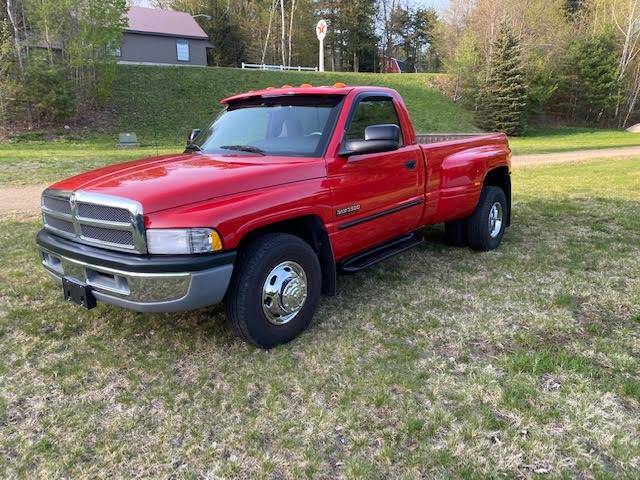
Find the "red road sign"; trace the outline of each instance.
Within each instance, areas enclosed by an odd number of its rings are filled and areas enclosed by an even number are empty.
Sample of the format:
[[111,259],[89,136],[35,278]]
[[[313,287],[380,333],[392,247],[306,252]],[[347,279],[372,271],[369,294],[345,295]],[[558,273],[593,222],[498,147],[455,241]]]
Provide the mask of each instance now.
[[317,23],[316,28],[316,34],[319,40],[323,40],[325,38],[327,31],[327,24],[325,20],[321,20]]

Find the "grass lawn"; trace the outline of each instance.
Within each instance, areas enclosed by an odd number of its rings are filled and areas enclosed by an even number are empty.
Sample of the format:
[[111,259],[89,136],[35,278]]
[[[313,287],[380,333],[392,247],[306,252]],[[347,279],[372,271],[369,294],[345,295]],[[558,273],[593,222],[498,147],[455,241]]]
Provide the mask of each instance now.
[[179,152],[184,149],[184,144],[172,144],[160,143],[156,149],[152,137],[143,137],[141,147],[134,149],[119,149],[115,147],[117,141],[115,136],[101,136],[87,140],[72,141],[66,140],[49,142],[41,141],[15,142],[0,142],[0,184],[21,185],[44,183],[49,184],[78,173],[98,167],[124,161],[174,152]]
[[[126,150],[115,148],[116,136],[103,134],[83,140],[35,141],[0,142],[0,184],[22,185],[41,183],[51,183],[77,173],[113,163],[145,157],[183,151],[184,144],[182,140],[162,136],[155,138],[152,132],[142,132],[139,136],[141,148]],[[586,129],[558,128],[556,129],[534,129],[529,131],[525,137],[510,138],[510,144],[515,155],[630,146],[640,146],[640,134],[633,134],[621,131]]]
[[552,153],[577,150],[600,149],[635,146],[640,146],[640,134],[627,132],[623,130],[616,130],[581,128],[561,127],[563,128],[533,128],[528,130],[524,136],[510,138],[510,144],[514,154],[518,155]]
[[133,131],[148,135],[157,134],[161,137],[181,141],[192,128],[206,126],[221,108],[219,101],[233,94],[273,86],[309,84],[318,85],[332,85],[337,82],[353,85],[370,85],[394,88],[401,93],[411,113],[416,129],[423,132],[479,131],[474,125],[473,115],[431,87],[432,82],[438,78],[438,74],[382,74],[335,72],[287,72],[247,70],[232,68],[205,68],[130,66],[119,66],[107,109],[112,112],[111,127],[114,131]]
[[[51,183],[77,173],[113,163],[145,157],[182,151],[184,146],[182,141],[164,137],[154,138],[154,134],[146,132],[140,135],[141,148],[126,150],[115,148],[116,136],[102,134],[85,140],[33,141],[0,142],[0,184],[22,185],[41,183]],[[515,155],[630,146],[640,146],[640,134],[633,134],[621,131],[586,129],[558,128],[556,129],[534,129],[529,131],[525,137],[510,138],[510,144]]]
[[4,268],[0,272],[0,478],[21,477],[60,478],[152,477],[195,478],[491,478],[495,477],[594,478],[638,478],[640,459],[640,159],[518,169],[514,174],[514,224],[499,251],[481,254],[443,245],[441,228],[427,229],[428,244],[355,276],[340,278],[338,297],[321,301],[316,323],[296,341],[267,353],[238,342],[224,326],[221,307],[185,314],[159,315],[137,314],[102,305],[89,312],[68,306],[40,266],[32,242],[38,223],[0,220],[0,242]]

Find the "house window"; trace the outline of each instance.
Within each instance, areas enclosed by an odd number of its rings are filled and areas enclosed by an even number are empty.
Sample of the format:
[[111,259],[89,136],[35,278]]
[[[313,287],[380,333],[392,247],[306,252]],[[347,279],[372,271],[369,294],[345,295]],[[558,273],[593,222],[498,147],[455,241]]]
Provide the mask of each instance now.
[[187,40],[180,39],[176,41],[177,53],[177,61],[190,61],[189,44]]
[[117,42],[110,42],[109,45],[109,49],[114,57],[121,57],[121,45]]

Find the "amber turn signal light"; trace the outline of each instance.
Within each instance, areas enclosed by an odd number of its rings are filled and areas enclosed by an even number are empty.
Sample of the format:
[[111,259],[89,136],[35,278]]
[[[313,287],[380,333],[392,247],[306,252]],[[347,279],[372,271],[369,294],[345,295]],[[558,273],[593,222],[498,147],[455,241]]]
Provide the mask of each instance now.
[[218,251],[223,249],[223,246],[221,238],[217,231],[213,230],[212,230],[209,235],[212,251]]

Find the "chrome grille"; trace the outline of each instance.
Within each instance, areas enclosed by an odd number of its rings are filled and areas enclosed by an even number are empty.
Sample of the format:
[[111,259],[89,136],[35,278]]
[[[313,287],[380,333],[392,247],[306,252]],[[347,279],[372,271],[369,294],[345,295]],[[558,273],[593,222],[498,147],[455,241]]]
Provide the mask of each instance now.
[[88,225],[81,225],[81,234],[83,238],[85,238],[111,244],[123,246],[133,246],[134,242],[132,232],[92,226]]
[[58,235],[73,239],[79,242],[111,249],[146,253],[146,239],[143,224],[141,206],[136,202],[122,198],[80,191],[73,193],[54,190],[47,190],[43,193],[42,204],[43,218],[45,227]]
[[131,223],[131,212],[125,209],[85,203],[77,203],[77,216],[80,217],[111,222],[126,223]]

